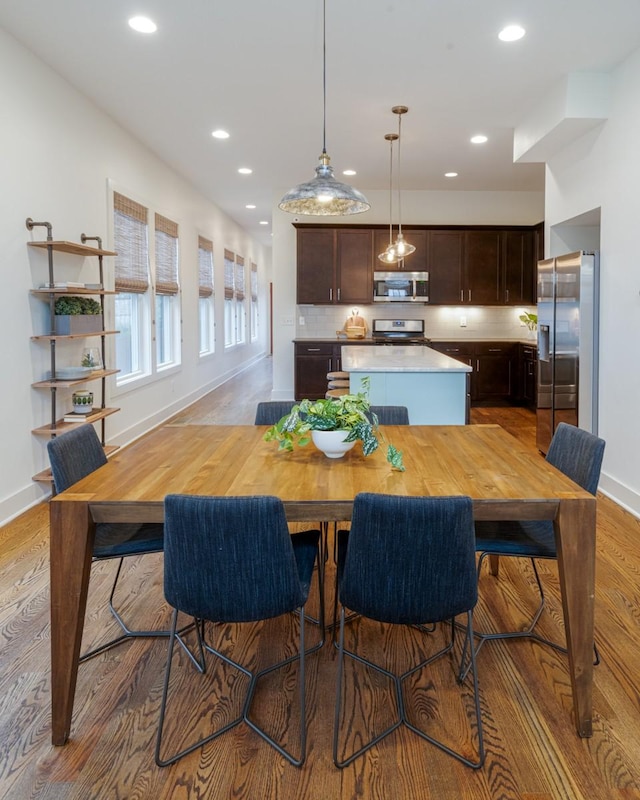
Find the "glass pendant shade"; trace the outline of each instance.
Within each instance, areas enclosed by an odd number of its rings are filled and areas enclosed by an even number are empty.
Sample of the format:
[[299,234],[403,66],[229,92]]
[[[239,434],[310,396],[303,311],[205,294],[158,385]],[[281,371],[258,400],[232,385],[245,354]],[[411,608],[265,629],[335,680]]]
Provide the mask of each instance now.
[[396,252],[398,259],[403,258],[415,252],[416,247],[405,240],[403,234],[399,232],[396,239],[394,246],[395,254]]
[[307,182],[297,185],[284,195],[279,204],[279,208],[286,212],[294,214],[319,216],[332,215],[336,216],[361,213],[370,209],[370,205],[365,196],[356,189],[335,179],[326,148],[326,0],[323,0],[323,147],[319,165],[315,168],[316,176]]
[[388,264],[395,264],[399,259],[397,253],[393,244],[390,244],[383,252],[378,255],[378,259],[383,263]]
[[285,194],[279,204],[279,208],[289,213],[321,216],[326,215],[346,215],[360,213],[368,210],[370,206],[365,196],[356,189],[335,179],[333,173],[333,169],[330,165],[330,157],[324,151],[320,157],[320,163],[316,168],[316,177],[293,188]]

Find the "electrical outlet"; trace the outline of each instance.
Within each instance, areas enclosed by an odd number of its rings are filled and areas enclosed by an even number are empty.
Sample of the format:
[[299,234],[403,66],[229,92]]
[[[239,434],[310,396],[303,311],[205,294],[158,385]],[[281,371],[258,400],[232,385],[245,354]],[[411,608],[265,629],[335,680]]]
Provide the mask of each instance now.
[[298,322],[300,326],[304,326],[305,324],[305,318],[304,316],[300,316],[298,320]]
[[467,325],[467,321],[466,316],[461,316],[460,319],[460,327],[466,327]]

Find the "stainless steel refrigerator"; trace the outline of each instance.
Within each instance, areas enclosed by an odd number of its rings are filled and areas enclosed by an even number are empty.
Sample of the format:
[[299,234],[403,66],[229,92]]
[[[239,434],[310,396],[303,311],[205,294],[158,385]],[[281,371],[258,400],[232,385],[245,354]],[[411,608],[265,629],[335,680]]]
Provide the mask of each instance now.
[[580,251],[539,262],[537,276],[538,348],[537,395],[537,447],[546,454],[554,430],[563,421],[597,434],[599,266],[598,254]]

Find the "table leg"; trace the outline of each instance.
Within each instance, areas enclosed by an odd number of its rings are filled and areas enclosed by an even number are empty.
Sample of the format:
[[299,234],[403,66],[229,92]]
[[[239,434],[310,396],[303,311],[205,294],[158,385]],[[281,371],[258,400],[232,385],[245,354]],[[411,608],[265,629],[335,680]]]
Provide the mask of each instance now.
[[52,740],[53,745],[64,745],[69,738],[87,596],[95,530],[86,502],[56,501],[50,502],[50,577]]
[[568,652],[576,730],[581,737],[591,737],[592,731],[593,634],[594,620],[596,512],[596,499],[561,500],[554,525],[556,538],[558,565]]

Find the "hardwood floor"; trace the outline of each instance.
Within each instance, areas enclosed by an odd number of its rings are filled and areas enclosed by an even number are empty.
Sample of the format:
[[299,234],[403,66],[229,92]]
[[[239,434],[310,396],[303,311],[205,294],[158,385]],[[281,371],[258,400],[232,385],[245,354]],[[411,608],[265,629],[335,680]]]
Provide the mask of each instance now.
[[[71,741],[60,749],[50,745],[48,565],[48,508],[44,503],[0,529],[0,634],[0,795],[11,800],[113,798],[164,800],[170,798],[240,798],[248,800],[350,800],[485,799],[517,800],[640,798],[640,522],[606,498],[599,498],[595,634],[603,662],[595,669],[593,738],[578,739],[570,716],[571,700],[565,656],[529,641],[487,643],[480,653],[479,668],[487,754],[483,770],[471,771],[402,728],[342,772],[333,767],[331,752],[336,656],[330,644],[307,660],[308,754],[304,768],[293,768],[244,724],[169,768],[156,768],[153,753],[166,654],[165,640],[131,641],[80,666]],[[180,658],[173,673],[168,746],[209,725],[216,698],[222,698],[214,714],[217,723],[238,707],[245,680],[225,679],[217,669],[202,678]],[[450,661],[443,659],[434,670],[423,673],[410,686],[408,704],[419,723],[431,726],[457,746],[468,741],[468,690],[456,686]],[[256,401],[270,397],[271,361],[267,358],[172,419],[173,424],[252,422]],[[500,579],[482,574],[476,627],[520,625],[536,605],[529,566],[501,565]],[[164,623],[169,617],[162,595],[162,556],[128,559],[119,597],[123,610],[145,627]],[[393,709],[386,683],[359,668],[349,672],[346,736],[353,742],[365,731],[382,728]],[[368,622],[354,620],[348,633],[392,668],[402,668],[410,655],[436,647],[441,638],[414,630],[394,630]],[[258,625],[215,627],[221,645],[252,664],[266,664],[281,652],[283,637],[296,629],[292,616]],[[292,744],[299,729],[296,701],[296,667],[262,681],[256,700],[256,716]],[[104,562],[93,567],[83,647],[114,630],[105,603],[116,564]],[[472,409],[472,422],[497,422],[535,448],[534,416],[520,408]],[[541,624],[544,634],[563,641],[556,563],[542,561],[539,567],[549,596]],[[330,558],[327,578],[330,587],[334,578]]]

